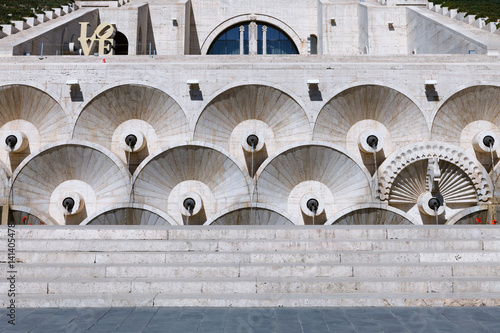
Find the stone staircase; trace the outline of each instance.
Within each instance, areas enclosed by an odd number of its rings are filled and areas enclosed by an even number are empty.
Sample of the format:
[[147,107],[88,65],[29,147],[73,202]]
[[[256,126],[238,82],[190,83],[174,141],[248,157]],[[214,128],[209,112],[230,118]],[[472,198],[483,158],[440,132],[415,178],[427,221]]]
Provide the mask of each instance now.
[[[178,226],[160,227],[152,226],[86,227],[66,226],[16,226],[16,307],[172,306],[255,307],[336,306],[461,306],[500,305],[500,226],[469,226],[372,226],[360,227],[340,226],[250,227]],[[7,306],[9,281],[3,278],[0,282],[0,302],[2,307]],[[3,277],[7,276],[6,251],[2,251],[0,271]],[[6,228],[2,226],[0,247],[7,249]]]

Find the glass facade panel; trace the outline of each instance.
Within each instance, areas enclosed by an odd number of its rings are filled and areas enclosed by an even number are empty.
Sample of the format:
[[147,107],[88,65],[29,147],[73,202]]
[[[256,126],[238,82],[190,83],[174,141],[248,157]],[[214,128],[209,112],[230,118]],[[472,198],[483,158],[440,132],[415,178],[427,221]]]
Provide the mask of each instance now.
[[[219,55],[232,55],[240,53],[239,47],[240,43],[240,27],[244,26],[243,54],[250,54],[249,45],[249,22],[244,23],[240,23],[227,29],[218,36],[209,49],[208,54]],[[266,23],[261,22],[257,22],[257,54],[263,54],[263,34],[262,27],[267,25],[267,54],[298,54],[298,51],[293,42],[282,30]]]

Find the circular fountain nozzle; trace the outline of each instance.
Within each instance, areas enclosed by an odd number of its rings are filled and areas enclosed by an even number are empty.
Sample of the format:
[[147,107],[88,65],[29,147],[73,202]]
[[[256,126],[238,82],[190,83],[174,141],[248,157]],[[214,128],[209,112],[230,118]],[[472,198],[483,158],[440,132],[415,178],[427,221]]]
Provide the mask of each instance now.
[[367,144],[374,150],[378,149],[377,148],[378,142],[379,141],[377,137],[378,136],[373,135],[369,135],[366,140]]
[[63,200],[62,205],[69,213],[71,213],[75,205],[75,203],[74,199],[70,197],[67,197]]
[[190,213],[192,213],[196,205],[196,203],[194,199],[192,198],[186,198],[183,203],[184,208]]
[[125,142],[129,148],[133,149],[137,143],[137,136],[133,134],[126,135]]
[[5,142],[10,149],[14,149],[18,141],[17,137],[14,135],[8,135],[6,139],[5,138]]
[[440,201],[436,198],[431,198],[428,202],[428,206],[433,210],[434,210],[438,209],[441,205]]
[[318,200],[314,199],[309,199],[306,204],[308,209],[315,215],[318,210],[319,204]]
[[254,149],[256,148],[259,142],[259,139],[257,135],[253,134],[252,134],[247,137],[247,144]]
[[383,132],[376,129],[368,129],[359,134],[357,141],[358,148],[364,153],[370,154],[374,153],[378,153],[384,149],[385,141],[386,134]]
[[487,136],[484,136],[483,140],[483,144],[487,147],[493,147],[494,143],[495,143],[495,139],[490,135],[485,135]]

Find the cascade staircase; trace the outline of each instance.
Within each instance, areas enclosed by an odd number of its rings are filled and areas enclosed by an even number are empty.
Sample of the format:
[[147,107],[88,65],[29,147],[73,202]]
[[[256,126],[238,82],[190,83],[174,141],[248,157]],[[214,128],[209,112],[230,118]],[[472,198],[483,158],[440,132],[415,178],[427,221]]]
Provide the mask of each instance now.
[[[16,226],[16,307],[177,306],[248,307],[369,306],[500,306],[500,226],[459,226],[274,226],[264,227],[242,226],[164,226]],[[4,307],[8,304],[7,291],[10,283],[4,278],[0,282],[0,305]],[[6,251],[2,251],[0,270],[3,277],[7,276]],[[0,247],[7,250],[6,227],[2,226]]]

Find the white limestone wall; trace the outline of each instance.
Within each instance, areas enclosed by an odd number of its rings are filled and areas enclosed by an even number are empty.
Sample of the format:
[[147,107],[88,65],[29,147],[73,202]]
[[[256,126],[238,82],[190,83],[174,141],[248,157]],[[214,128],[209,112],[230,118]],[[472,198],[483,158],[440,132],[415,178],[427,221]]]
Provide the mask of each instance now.
[[360,47],[361,53],[365,53],[365,47],[368,47],[368,54],[380,55],[387,54],[407,54],[407,32],[406,7],[387,7],[376,4],[368,3],[360,3],[359,6],[361,8],[365,7],[362,12],[364,15],[360,17],[360,25],[362,29],[362,35],[367,35],[368,41],[364,40],[364,36],[360,35]]
[[151,24],[154,32],[154,40],[156,47],[156,54],[161,55],[171,55],[186,54],[188,50],[189,40],[189,32],[198,24],[190,16],[190,5],[189,0],[171,1],[152,0],[148,1]]
[[359,48],[358,53],[363,54],[368,54],[370,49],[369,30],[369,25],[368,10],[367,6],[358,5],[358,12],[359,34]]
[[[361,9],[357,2],[332,2],[322,1],[322,7],[321,14],[322,24],[320,33],[323,37],[322,40],[323,54],[341,55],[354,54],[359,54],[359,35],[361,30],[358,26],[358,14]],[[333,18],[336,22],[331,22]]]

